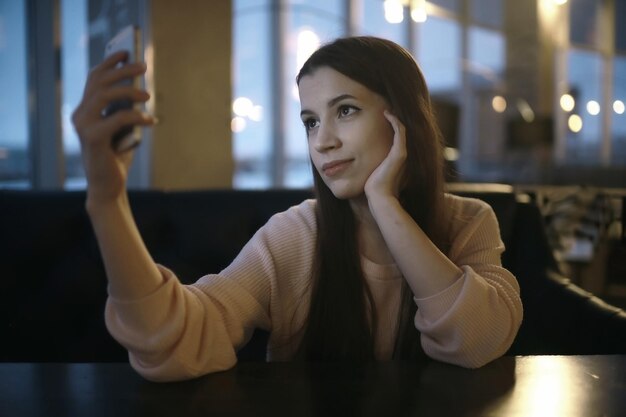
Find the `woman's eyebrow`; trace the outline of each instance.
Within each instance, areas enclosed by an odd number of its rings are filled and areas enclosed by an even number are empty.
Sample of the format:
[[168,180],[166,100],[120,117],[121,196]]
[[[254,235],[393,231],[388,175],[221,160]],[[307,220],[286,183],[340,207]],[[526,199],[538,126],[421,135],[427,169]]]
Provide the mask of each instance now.
[[[355,99],[357,98],[349,94],[342,94],[340,95],[335,97],[328,101],[327,105],[328,109],[334,106],[339,102],[340,102],[345,99]],[[300,117],[306,114],[314,114],[314,112],[310,110],[306,109],[302,109],[300,113]]]
[[357,98],[349,94],[342,94],[328,101],[327,106],[329,108],[333,107],[335,105],[339,102],[345,99],[353,99]]

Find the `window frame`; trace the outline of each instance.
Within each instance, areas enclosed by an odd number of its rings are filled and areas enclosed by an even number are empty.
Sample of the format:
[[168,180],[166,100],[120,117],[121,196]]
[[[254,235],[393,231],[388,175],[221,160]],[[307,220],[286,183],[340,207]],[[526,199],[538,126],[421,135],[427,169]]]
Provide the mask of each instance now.
[[594,45],[588,44],[581,44],[572,42],[570,32],[572,3],[568,2],[561,6],[561,26],[562,40],[557,48],[555,60],[555,79],[564,81],[556,84],[555,89],[554,111],[556,124],[556,134],[554,163],[558,165],[571,166],[581,165],[576,162],[572,163],[567,151],[567,114],[560,108],[559,99],[562,95],[568,93],[569,86],[567,84],[569,69],[568,65],[569,55],[573,50],[594,53],[600,56],[601,66],[600,83],[601,97],[600,104],[602,121],[600,122],[599,153],[599,161],[588,166],[597,168],[612,167],[618,168],[625,165],[618,165],[613,163],[612,140],[612,99],[614,88],[614,62],[616,57],[626,57],[626,52],[618,51],[615,44],[615,5],[617,0],[603,0],[598,18],[598,38]]

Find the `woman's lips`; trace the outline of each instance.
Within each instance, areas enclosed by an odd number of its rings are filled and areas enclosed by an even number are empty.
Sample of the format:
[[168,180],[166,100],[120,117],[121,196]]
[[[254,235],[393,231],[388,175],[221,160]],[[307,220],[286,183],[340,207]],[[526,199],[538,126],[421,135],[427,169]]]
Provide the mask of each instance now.
[[337,160],[326,163],[322,165],[322,170],[325,176],[330,177],[337,175],[344,171],[353,161],[353,159],[345,159],[343,160]]

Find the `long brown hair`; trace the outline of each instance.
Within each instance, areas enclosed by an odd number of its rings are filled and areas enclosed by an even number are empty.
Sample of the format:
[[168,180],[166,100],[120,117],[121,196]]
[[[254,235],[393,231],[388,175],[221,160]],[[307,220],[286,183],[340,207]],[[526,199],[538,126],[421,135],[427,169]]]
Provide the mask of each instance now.
[[[438,248],[446,253],[442,220],[444,192],[442,138],[435,121],[425,80],[416,62],[404,48],[390,41],[373,37],[350,37],[338,39],[321,47],[308,58],[297,76],[297,84],[305,75],[310,75],[321,67],[329,67],[357,82],[386,99],[392,113],[396,115],[405,126],[407,151],[406,168],[407,180],[399,196],[400,203]],[[316,250],[314,258],[310,309],[299,353],[307,359],[316,360],[350,359],[355,360],[369,360],[374,358],[373,330],[377,320],[372,297],[362,273],[356,230],[357,225],[348,201],[337,199],[326,185],[312,163],[316,198],[317,235]],[[409,358],[423,355],[418,332],[413,324],[416,308],[411,290],[404,280],[402,290],[402,300],[394,357]]]

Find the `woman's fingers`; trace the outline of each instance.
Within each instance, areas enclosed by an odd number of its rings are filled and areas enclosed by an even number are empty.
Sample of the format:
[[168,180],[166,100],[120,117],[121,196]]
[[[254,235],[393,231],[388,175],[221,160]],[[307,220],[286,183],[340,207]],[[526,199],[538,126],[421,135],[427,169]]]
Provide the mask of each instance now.
[[126,61],[128,54],[124,51],[120,51],[109,56],[101,62],[90,69],[83,94],[83,97],[90,95],[93,89],[100,84],[100,80],[104,74],[113,70],[118,66]]
[[124,65],[118,68],[115,68],[109,71],[102,73],[100,80],[101,84],[106,86],[114,84],[121,81],[125,79],[131,79],[135,77],[143,75],[146,72],[147,68],[146,64],[143,62],[137,62],[130,64]]
[[128,53],[125,51],[119,51],[107,57],[102,61],[90,69],[88,76],[88,84],[89,80],[98,79],[102,74],[112,70],[118,67],[122,64],[126,62],[128,58]]
[[369,198],[374,195],[389,195],[397,197],[399,195],[400,187],[405,170],[406,152],[406,148],[405,127],[397,117],[388,111],[384,111],[384,115],[392,127],[394,133],[391,147],[386,157],[372,174],[366,183],[365,187],[365,191]]
[[118,85],[107,89],[103,89],[99,90],[90,97],[85,100],[85,111],[98,118],[102,117],[103,110],[113,102],[124,101],[137,102],[139,103],[148,101],[150,97],[149,93],[144,90],[137,89],[131,86]]
[[128,52],[124,50],[121,50],[111,54],[105,58],[98,64],[94,68],[97,72],[100,68],[104,70],[116,67],[120,62],[126,62],[128,58]]
[[[116,152],[112,145],[113,136],[124,128],[135,126],[150,126],[157,122],[154,118],[138,109],[135,104],[149,101],[150,95],[144,90],[133,86],[132,79],[142,75],[146,70],[145,63],[124,64],[129,56],[126,52],[117,52],[106,58],[90,71],[81,101],[72,115],[72,121],[80,141],[83,165],[85,169],[90,197],[94,201],[112,201],[123,193],[133,152]],[[105,116],[104,110],[113,103],[119,109]],[[117,103],[127,102],[129,106],[117,106]]]
[[390,111],[385,110],[384,113],[385,118],[389,121],[394,131],[394,135],[393,144],[390,153],[397,159],[404,160],[406,157],[406,130],[404,125],[396,116],[389,112]]
[[152,116],[137,110],[121,110],[108,117],[102,119],[99,123],[91,124],[86,130],[83,140],[86,142],[101,142],[100,139],[104,138],[108,140],[117,132],[124,127],[137,125],[142,126],[149,126],[154,124],[155,120]]
[[[84,92],[84,96],[89,96],[99,89],[104,87],[108,87],[124,80],[129,80],[142,75],[146,72],[147,67],[144,62],[139,62],[123,65],[119,65],[124,62],[124,52],[112,55],[91,70],[88,76],[86,86]],[[114,60],[110,58],[116,58]]]
[[[134,88],[130,82],[126,83],[121,82],[124,80],[129,80],[144,73],[146,69],[145,63],[137,63],[119,66],[118,65],[125,60],[127,53],[123,52],[119,52],[110,56],[91,70],[85,88],[82,100],[75,112],[78,115],[82,115],[85,120],[102,118],[102,112],[112,101],[127,100],[134,102],[144,102],[148,100],[150,96],[145,90]],[[78,117],[72,119],[81,119]]]
[[[82,100],[72,115],[72,120],[82,144],[88,143],[92,145],[97,143],[108,144],[116,131],[125,126],[140,125],[150,125],[154,123],[154,119],[138,110],[133,108],[134,104],[148,101],[150,97],[147,91],[133,86],[132,79],[140,76],[146,72],[146,66],[143,62],[124,64],[128,57],[128,52],[120,51],[109,56],[91,70],[87,80]],[[118,110],[114,113],[105,117],[104,112],[112,103],[122,103],[127,101],[129,104],[127,109]]]

